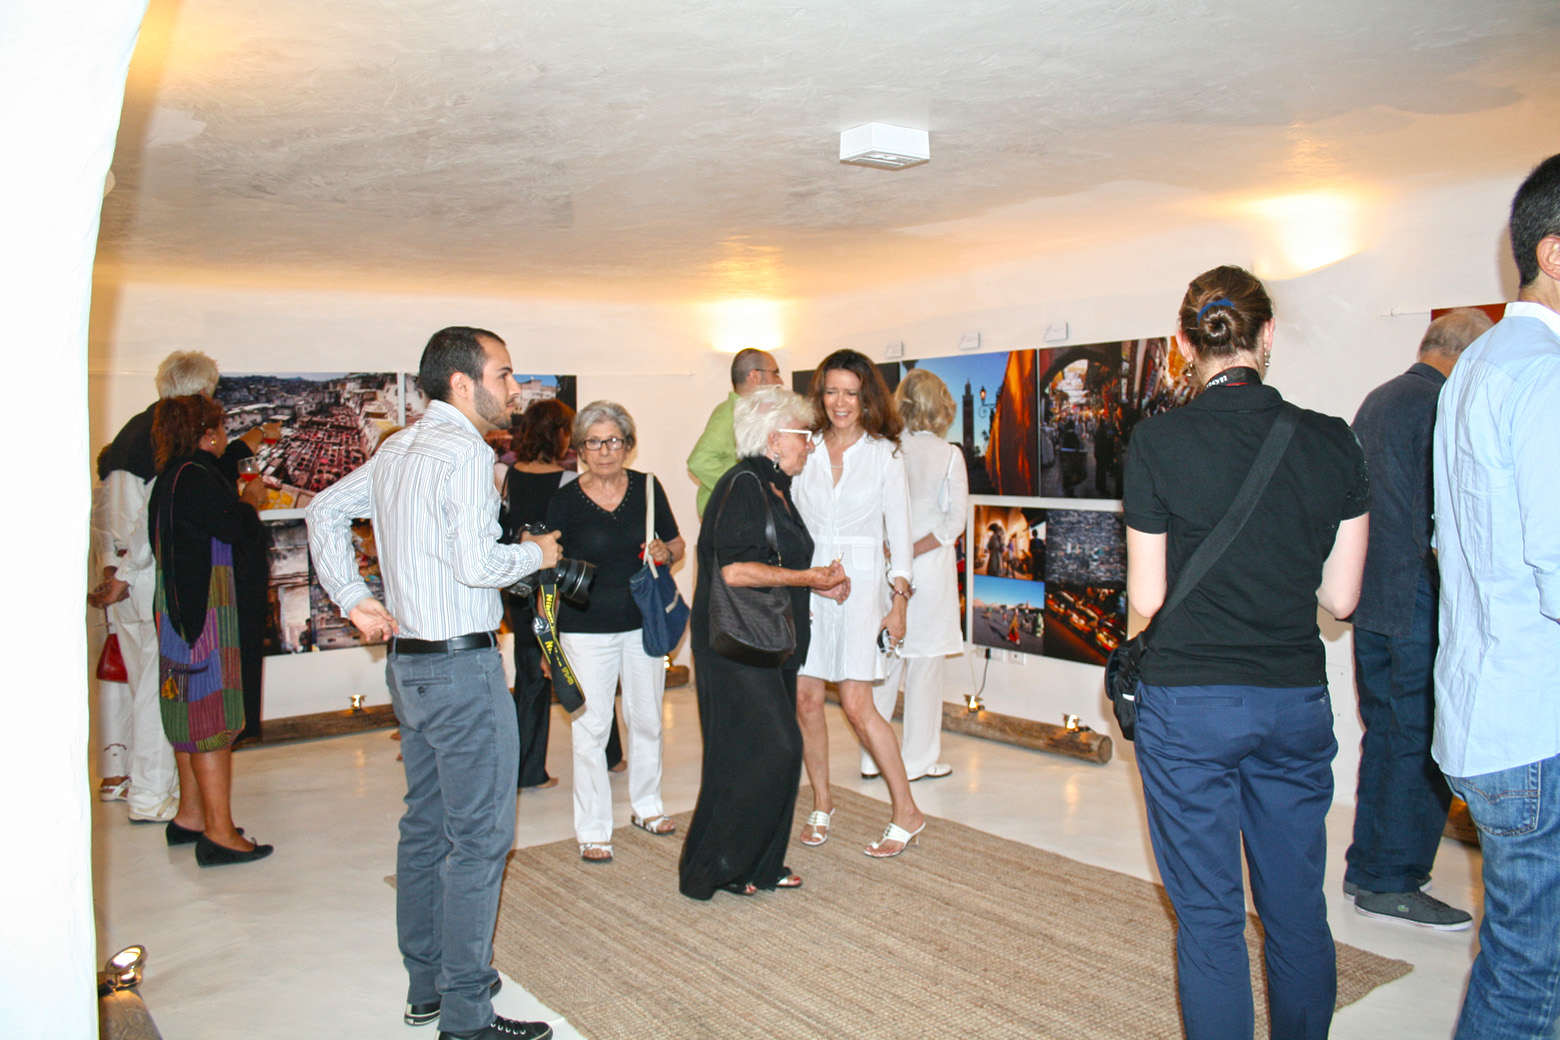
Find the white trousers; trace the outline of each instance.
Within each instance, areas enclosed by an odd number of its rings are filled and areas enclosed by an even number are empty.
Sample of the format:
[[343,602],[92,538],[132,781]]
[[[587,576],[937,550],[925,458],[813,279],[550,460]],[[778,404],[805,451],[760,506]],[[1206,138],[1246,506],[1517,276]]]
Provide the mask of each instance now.
[[99,743],[98,774],[99,778],[129,775],[129,744],[132,725],[132,703],[128,685],[124,683],[98,680],[98,731]]
[[613,826],[612,796],[604,751],[612,722],[615,688],[621,680],[630,802],[633,814],[646,820],[663,814],[660,790],[662,770],[662,706],[665,683],[664,659],[645,654],[640,630],[617,633],[560,633],[560,642],[584,694],[586,703],[572,724],[575,831],[581,843],[610,843]]
[[163,729],[159,701],[159,654],[155,622],[137,617],[129,599],[108,607],[110,621],[118,636],[129,680],[130,710],[128,774],[130,778],[127,800],[132,811],[145,814],[155,814],[167,799],[178,796],[178,781],[173,751]]
[[[887,720],[892,720],[902,675],[904,680],[903,726],[900,744],[907,777],[912,780],[921,777],[939,760],[944,686],[943,677],[945,657],[921,657],[903,658],[884,654],[886,680],[873,686],[873,699],[878,712]],[[861,772],[874,775],[881,770],[864,747],[861,753]]]

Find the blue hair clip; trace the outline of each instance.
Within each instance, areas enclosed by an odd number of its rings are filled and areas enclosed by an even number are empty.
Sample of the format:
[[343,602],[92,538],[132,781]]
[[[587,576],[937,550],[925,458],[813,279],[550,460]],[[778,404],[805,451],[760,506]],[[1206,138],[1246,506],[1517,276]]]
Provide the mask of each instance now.
[[1233,302],[1227,298],[1220,298],[1204,304],[1197,312],[1197,319],[1199,323],[1209,309],[1218,306],[1225,306],[1234,307]]

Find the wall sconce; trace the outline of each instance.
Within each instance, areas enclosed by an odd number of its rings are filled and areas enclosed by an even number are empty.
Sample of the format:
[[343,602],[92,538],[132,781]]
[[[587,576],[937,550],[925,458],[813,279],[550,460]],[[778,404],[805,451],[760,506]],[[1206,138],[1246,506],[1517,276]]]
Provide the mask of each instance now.
[[974,713],[983,711],[983,705],[978,692],[974,692],[966,696],[966,708],[968,712]]
[[1078,715],[1074,714],[1063,714],[1063,725],[1065,729],[1072,732],[1076,732],[1080,730],[1080,720]]
[[363,711],[364,707],[365,695],[361,693],[356,693],[351,695],[350,702],[350,710],[355,711]]

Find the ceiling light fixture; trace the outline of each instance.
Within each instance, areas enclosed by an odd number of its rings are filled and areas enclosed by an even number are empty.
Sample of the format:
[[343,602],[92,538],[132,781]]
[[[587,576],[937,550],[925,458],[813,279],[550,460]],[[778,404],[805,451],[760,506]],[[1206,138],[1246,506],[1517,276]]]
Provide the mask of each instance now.
[[899,169],[929,161],[929,131],[880,123],[868,123],[842,131],[840,137],[840,162],[883,169]]

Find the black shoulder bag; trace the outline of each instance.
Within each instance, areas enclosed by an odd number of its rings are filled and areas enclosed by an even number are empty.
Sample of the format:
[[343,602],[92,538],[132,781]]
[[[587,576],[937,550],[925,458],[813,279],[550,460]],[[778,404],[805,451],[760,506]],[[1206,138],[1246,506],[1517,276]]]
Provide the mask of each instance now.
[[1123,737],[1134,741],[1137,718],[1137,692],[1140,680],[1140,666],[1149,646],[1148,641],[1155,625],[1186,598],[1234,540],[1250,516],[1257,501],[1269,483],[1295,429],[1299,408],[1285,402],[1281,404],[1279,413],[1236,497],[1224,516],[1192,555],[1168,598],[1144,629],[1111,652],[1105,666],[1105,687]]
[[[769,668],[778,667],[790,657],[797,645],[789,591],[783,587],[731,587],[724,580],[718,558],[713,552],[708,615],[710,649],[732,661],[750,666]],[[772,565],[780,566],[780,559],[774,517],[768,491],[756,473],[746,470],[732,478],[716,514],[712,531],[718,531],[725,506],[737,480],[749,475],[758,485],[765,509],[765,531]]]

